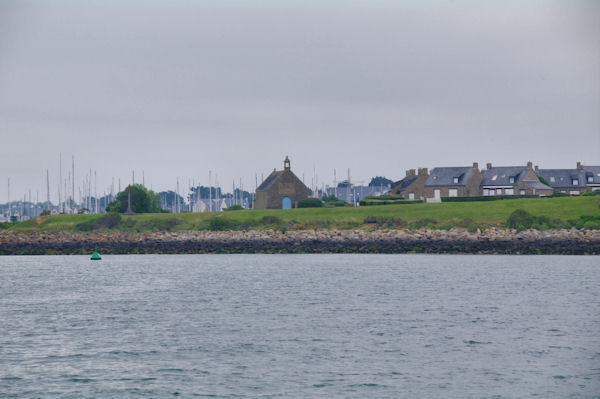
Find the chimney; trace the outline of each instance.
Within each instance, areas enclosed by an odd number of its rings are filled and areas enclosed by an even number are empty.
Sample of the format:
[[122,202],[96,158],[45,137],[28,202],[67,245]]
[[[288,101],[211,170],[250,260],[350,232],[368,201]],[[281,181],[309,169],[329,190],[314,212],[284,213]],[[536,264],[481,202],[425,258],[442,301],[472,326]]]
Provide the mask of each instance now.
[[416,174],[416,170],[415,169],[411,169],[410,172],[411,172],[411,176],[415,176]]
[[428,172],[428,168],[420,168],[419,171],[419,175],[427,175]]
[[536,172],[539,171],[539,166],[537,165],[536,164],[534,168]]
[[531,169],[533,166],[532,162],[530,161],[528,162],[527,163],[527,167]]
[[582,166],[581,162],[577,162],[576,166],[578,167],[576,168],[582,170],[583,168],[583,164]]
[[478,169],[478,162],[473,162],[473,167],[474,169]]
[[487,163],[486,165],[486,169],[488,169],[488,170],[492,168],[492,163]]

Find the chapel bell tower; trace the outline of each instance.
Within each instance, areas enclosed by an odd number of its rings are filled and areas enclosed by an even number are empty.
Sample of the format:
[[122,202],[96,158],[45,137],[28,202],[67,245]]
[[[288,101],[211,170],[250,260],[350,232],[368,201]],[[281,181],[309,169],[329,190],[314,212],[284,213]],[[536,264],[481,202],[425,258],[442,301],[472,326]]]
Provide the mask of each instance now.
[[284,161],[284,170],[289,171],[291,169],[290,165],[290,161],[288,156],[287,155]]

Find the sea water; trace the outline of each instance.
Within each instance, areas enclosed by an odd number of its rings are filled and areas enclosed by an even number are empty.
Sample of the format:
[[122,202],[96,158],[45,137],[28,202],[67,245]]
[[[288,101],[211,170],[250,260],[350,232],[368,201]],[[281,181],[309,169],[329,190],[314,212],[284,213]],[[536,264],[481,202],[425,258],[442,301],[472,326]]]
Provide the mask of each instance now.
[[0,257],[0,397],[123,398],[131,397],[298,398],[542,397],[600,397],[600,259],[596,257],[562,256],[378,255],[184,255],[106,256],[99,262],[80,256]]

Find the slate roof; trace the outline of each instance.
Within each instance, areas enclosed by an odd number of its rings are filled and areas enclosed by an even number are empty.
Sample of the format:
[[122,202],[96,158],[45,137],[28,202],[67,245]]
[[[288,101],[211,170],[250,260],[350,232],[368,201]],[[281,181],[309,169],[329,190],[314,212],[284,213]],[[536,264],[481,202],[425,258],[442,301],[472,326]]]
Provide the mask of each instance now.
[[397,182],[393,183],[391,190],[401,190],[406,188],[411,184],[418,179],[419,175],[416,175],[412,176],[407,176]]
[[[542,177],[552,188],[572,188],[576,189],[581,188],[585,188],[586,182],[585,171],[578,169],[539,169],[536,173],[537,175]],[[578,179],[577,185],[573,185],[573,179]]]
[[537,190],[552,190],[552,187],[550,187],[538,181],[524,181],[524,183]]
[[[427,186],[465,186],[469,179],[474,173],[474,168],[470,167],[442,167],[434,168],[431,172],[424,185]],[[454,183],[454,177],[458,177],[458,183]]]
[[[505,167],[493,167],[484,171],[481,186],[516,186],[519,181],[523,181],[524,176],[526,175],[529,169],[527,166],[507,166]],[[510,182],[510,177],[514,177],[514,182]],[[549,190],[551,188],[546,186]]]
[[275,181],[280,177],[283,172],[284,171],[273,171],[261,184],[256,190],[257,191],[261,191],[268,190]]
[[[586,184],[600,184],[600,166],[585,166],[584,165],[583,170],[585,172],[586,180]],[[587,179],[589,176],[593,177],[593,181],[588,183]]]

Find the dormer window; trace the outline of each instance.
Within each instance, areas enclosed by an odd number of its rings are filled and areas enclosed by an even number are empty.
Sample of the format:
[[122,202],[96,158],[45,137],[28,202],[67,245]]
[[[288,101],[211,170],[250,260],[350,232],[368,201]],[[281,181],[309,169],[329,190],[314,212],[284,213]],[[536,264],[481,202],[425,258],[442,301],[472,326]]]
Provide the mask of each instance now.
[[587,182],[589,183],[593,183],[593,176],[588,176],[587,178]]
[[510,178],[509,176],[509,181],[510,183],[514,183],[515,181],[515,179],[512,175]]
[[555,177],[551,176],[550,178],[550,182],[554,183],[555,181]]
[[578,179],[572,179],[572,185],[577,186],[579,185]]
[[498,175],[494,175],[491,180],[494,181],[497,179]]
[[454,177],[453,179],[453,183],[456,184],[459,182],[459,178],[458,177]]

